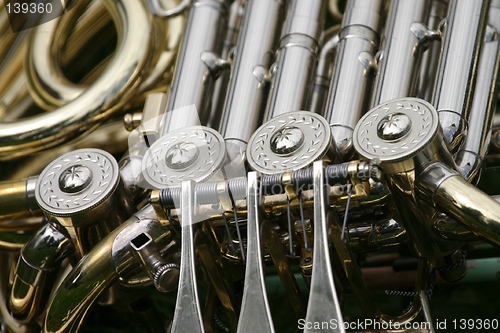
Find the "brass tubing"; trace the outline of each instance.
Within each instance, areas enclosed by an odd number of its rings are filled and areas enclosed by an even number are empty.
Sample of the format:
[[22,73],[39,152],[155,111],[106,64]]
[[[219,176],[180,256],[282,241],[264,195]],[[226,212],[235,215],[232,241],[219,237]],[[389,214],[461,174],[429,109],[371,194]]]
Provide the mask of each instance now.
[[160,250],[169,240],[171,235],[168,229],[157,221],[153,208],[149,205],[134,215],[126,222],[121,225],[100,242],[84,257],[80,261],[66,277],[55,293],[49,304],[44,323],[43,332],[75,332],[81,327],[90,309],[100,295],[117,281],[119,277],[129,273],[139,265],[130,248],[130,241],[142,233],[147,232],[153,239]]
[[[130,89],[137,85],[141,75],[147,63],[150,46],[151,27],[148,15],[144,6],[141,2],[120,0],[116,1],[106,1],[118,18],[118,25],[123,31],[123,41],[118,48],[116,56],[101,77],[90,87],[76,99],[54,111],[31,118],[7,124],[0,124],[0,160],[7,160],[45,149],[68,141],[92,130],[115,110],[128,100],[130,93]],[[45,33],[42,31],[37,29],[37,33]]]
[[0,232],[0,251],[12,251],[17,252],[22,249],[22,248],[31,237],[30,233],[23,233],[12,231],[8,232]]
[[40,332],[40,327],[35,323],[30,323],[29,325],[25,325],[17,321],[11,314],[7,306],[7,291],[9,287],[9,280],[7,272],[11,271],[10,270],[10,264],[12,260],[12,255],[5,253],[0,252],[0,271],[3,272],[0,276],[0,326],[4,325],[9,333],[36,333]]
[[[0,220],[14,220],[27,217],[36,216],[41,216],[41,212],[38,207],[36,201],[33,196],[31,196],[36,181],[36,177],[30,177],[32,178],[10,181],[0,182]],[[0,222],[0,232],[3,230],[2,223]]]
[[[44,33],[33,33],[28,44],[27,59],[25,63],[25,71],[27,79],[27,84],[32,96],[38,105],[47,110],[50,110],[63,105],[73,100],[81,94],[85,89],[84,87],[73,83],[64,76],[59,68],[52,59],[56,57],[53,51],[57,51],[61,46],[56,44],[61,44],[68,39],[64,35],[69,33],[70,27],[67,18],[76,19],[75,14],[79,14],[86,4],[84,0],[77,3],[77,8],[64,15],[59,17],[44,24]],[[55,29],[59,26],[62,26],[60,30]]]
[[48,223],[35,234],[23,247],[15,270],[15,274],[9,300],[9,307],[14,317],[19,321],[23,323],[29,323],[42,313],[46,304],[51,290],[54,284],[62,261],[70,255],[74,250],[69,238],[55,228],[52,224]]
[[427,203],[434,206],[465,226],[475,233],[495,244],[500,247],[500,204],[491,197],[470,184],[455,171],[440,163],[436,163],[426,168],[417,181],[417,189],[420,190],[421,196]]

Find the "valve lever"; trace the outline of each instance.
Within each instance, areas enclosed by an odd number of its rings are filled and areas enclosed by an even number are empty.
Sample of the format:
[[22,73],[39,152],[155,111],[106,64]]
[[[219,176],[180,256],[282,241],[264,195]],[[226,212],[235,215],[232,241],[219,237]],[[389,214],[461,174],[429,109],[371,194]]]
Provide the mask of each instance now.
[[[332,326],[323,332],[345,332],[342,315],[339,302],[337,296],[331,265],[328,242],[328,238],[327,198],[325,183],[325,175],[322,161],[318,161],[313,164],[314,196],[316,199],[314,203],[314,242],[313,265],[309,300],[305,322],[327,322],[335,319],[337,323],[337,329]],[[305,327],[304,333],[312,333],[314,329]]]
[[181,187],[182,191],[181,198],[181,209],[182,213],[181,220],[181,256],[179,285],[176,302],[175,310],[171,332],[176,333],[184,332],[201,333],[205,332],[202,319],[196,282],[195,261],[193,224],[195,220],[196,209],[194,185],[194,181],[183,181]]
[[255,332],[270,333],[274,332],[274,328],[267,297],[265,284],[260,236],[261,225],[260,221],[258,176],[256,172],[250,172],[248,175],[247,198],[248,215],[247,218],[247,251],[245,280],[241,312],[238,324],[237,333],[244,333],[246,332],[251,333]]

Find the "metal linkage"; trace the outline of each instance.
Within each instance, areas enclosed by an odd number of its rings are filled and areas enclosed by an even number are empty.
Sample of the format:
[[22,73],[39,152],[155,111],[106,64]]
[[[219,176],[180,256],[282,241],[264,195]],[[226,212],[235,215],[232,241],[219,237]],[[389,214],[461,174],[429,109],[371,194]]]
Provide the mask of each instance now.
[[[377,164],[357,161],[352,162],[325,166],[325,173],[326,181],[330,186],[342,185],[353,179],[364,181],[370,178],[378,181],[381,177],[381,172]],[[261,175],[260,179],[262,190],[262,195],[274,195],[285,194],[287,185],[294,187],[294,189],[311,189],[313,185],[313,168],[307,168],[294,171],[282,173],[266,175]],[[198,204],[212,204],[220,202],[220,187],[224,188],[231,196],[235,200],[241,200],[246,198],[247,177],[239,177],[220,182],[213,182],[199,183],[195,185],[196,199]],[[160,191],[160,200],[164,209],[171,209],[178,208],[175,203],[179,203],[181,192],[180,187],[169,187]],[[285,183],[283,179],[289,179],[290,183]]]

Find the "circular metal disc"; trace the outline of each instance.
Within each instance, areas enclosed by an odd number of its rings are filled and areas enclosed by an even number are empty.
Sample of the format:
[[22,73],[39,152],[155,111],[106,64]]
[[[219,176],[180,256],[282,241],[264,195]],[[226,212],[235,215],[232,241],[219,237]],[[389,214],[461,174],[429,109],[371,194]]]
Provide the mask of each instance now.
[[281,172],[287,170],[296,170],[307,166],[318,159],[323,157],[331,146],[331,132],[328,122],[322,117],[317,114],[307,111],[297,111],[278,116],[261,126],[252,136],[249,141],[247,152],[247,159],[250,165],[255,170],[267,174]]
[[402,98],[383,103],[369,111],[362,117],[355,127],[353,139],[354,146],[357,152],[362,156],[369,159],[379,159],[383,162],[396,162],[401,161],[413,156],[424,148],[430,143],[437,133],[439,124],[438,115],[434,107],[429,103],[423,100],[416,98]]
[[36,187],[35,196],[40,207],[53,215],[60,216],[66,216],[95,207],[113,193],[119,181],[119,166],[113,156],[103,150],[87,148],[73,151],[61,156],[48,165],[42,172],[38,178]]
[[170,186],[178,185],[185,180],[192,180],[198,182],[204,181],[209,178],[222,167],[225,160],[225,142],[221,135],[216,131],[210,128],[201,126],[194,126],[175,130],[161,137],[150,147],[146,153],[142,163],[142,173],[146,181],[154,188],[160,189]]

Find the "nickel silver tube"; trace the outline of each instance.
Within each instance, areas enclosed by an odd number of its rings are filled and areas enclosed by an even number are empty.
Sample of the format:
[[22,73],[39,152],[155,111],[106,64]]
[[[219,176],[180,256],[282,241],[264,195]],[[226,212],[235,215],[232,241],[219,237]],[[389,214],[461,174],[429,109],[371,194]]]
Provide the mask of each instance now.
[[340,40],[337,50],[334,71],[331,80],[329,93],[325,116],[331,127],[333,137],[341,157],[345,160],[350,158],[353,152],[352,141],[353,129],[361,116],[367,110],[370,96],[374,70],[373,71],[375,55],[378,50],[380,14],[383,1],[379,0],[352,0],[348,2],[339,36]]
[[500,0],[492,1],[489,13],[489,22],[497,25],[494,27],[488,25],[486,29],[484,42],[480,55],[475,88],[469,119],[468,134],[465,140],[464,145],[455,158],[460,171],[464,177],[471,182],[475,182],[479,181],[480,174],[487,151],[491,130],[492,120],[496,103],[496,85],[500,58],[498,34],[498,29],[500,26]]
[[329,130],[329,125],[323,117],[309,111],[303,111],[307,106],[311,88],[313,84],[319,41],[325,9],[325,3],[317,0],[295,0],[290,2],[285,25],[283,32],[276,66],[272,70],[273,80],[271,96],[266,109],[266,122],[253,133],[249,141],[246,156],[248,162],[252,169],[267,174],[277,173],[286,170],[297,170],[307,166],[316,160],[328,154],[328,158],[335,160],[337,156],[334,152],[335,147],[331,143],[331,134]]
[[335,51],[339,41],[339,37],[338,34],[340,30],[340,25],[336,25],[323,33],[320,43],[321,47],[314,83],[311,94],[309,105],[307,109],[311,111],[319,114],[323,113],[326,103],[329,87],[329,83],[332,73],[332,66],[335,55]]
[[307,102],[310,95],[318,56],[319,42],[323,26],[326,9],[326,1],[320,0],[292,0],[289,5],[284,31],[280,41],[276,63],[274,67],[270,97],[266,110],[266,121],[289,112],[307,109]]
[[382,52],[376,84],[372,102],[372,107],[393,99],[404,97],[414,96],[416,88],[419,60],[423,50],[422,42],[430,33],[421,22],[427,22],[430,6],[430,0],[401,0],[391,2],[386,29],[385,42],[382,48]]
[[[425,100],[430,101],[432,100],[432,96],[434,89],[435,78],[437,73],[441,46],[437,41],[433,41],[428,46],[426,52],[423,53],[420,68],[417,92],[416,96]],[[428,28],[432,30],[436,30],[440,29],[440,26],[445,18],[447,13],[447,9],[449,0],[433,0],[431,6],[428,24]]]
[[[221,59],[229,59],[226,61],[231,61],[230,59],[234,56],[233,52],[236,46],[243,15],[243,1],[237,0],[231,4],[228,22],[227,31],[225,37],[221,54]],[[213,128],[219,128],[226,95],[230,77],[230,71],[224,71],[215,83],[212,99],[212,107],[210,119],[208,121],[207,126]]]
[[477,72],[477,64],[481,45],[483,41],[487,12],[490,2],[489,0],[452,0],[449,7],[444,39],[442,45],[441,56],[439,64],[439,70],[432,103],[438,112],[440,124],[443,129],[444,138],[449,147],[450,151],[455,152],[462,143],[465,133],[467,120],[469,115]]
[[245,6],[245,12],[237,45],[235,58],[232,66],[229,87],[224,106],[220,132],[226,141],[229,158],[233,161],[243,156],[249,139],[260,123],[268,94],[268,71],[273,59],[272,55],[275,51],[278,39],[283,7],[283,0],[248,0]]
[[[165,115],[159,131],[162,136],[176,129],[197,125],[208,116],[209,100],[210,92],[213,88],[214,75],[207,75],[211,70],[201,57],[203,52],[211,52],[219,54],[222,48],[223,41],[220,37],[226,26],[226,18],[229,0],[198,0],[191,3],[177,62]],[[195,105],[197,112],[174,112],[176,110]]]

